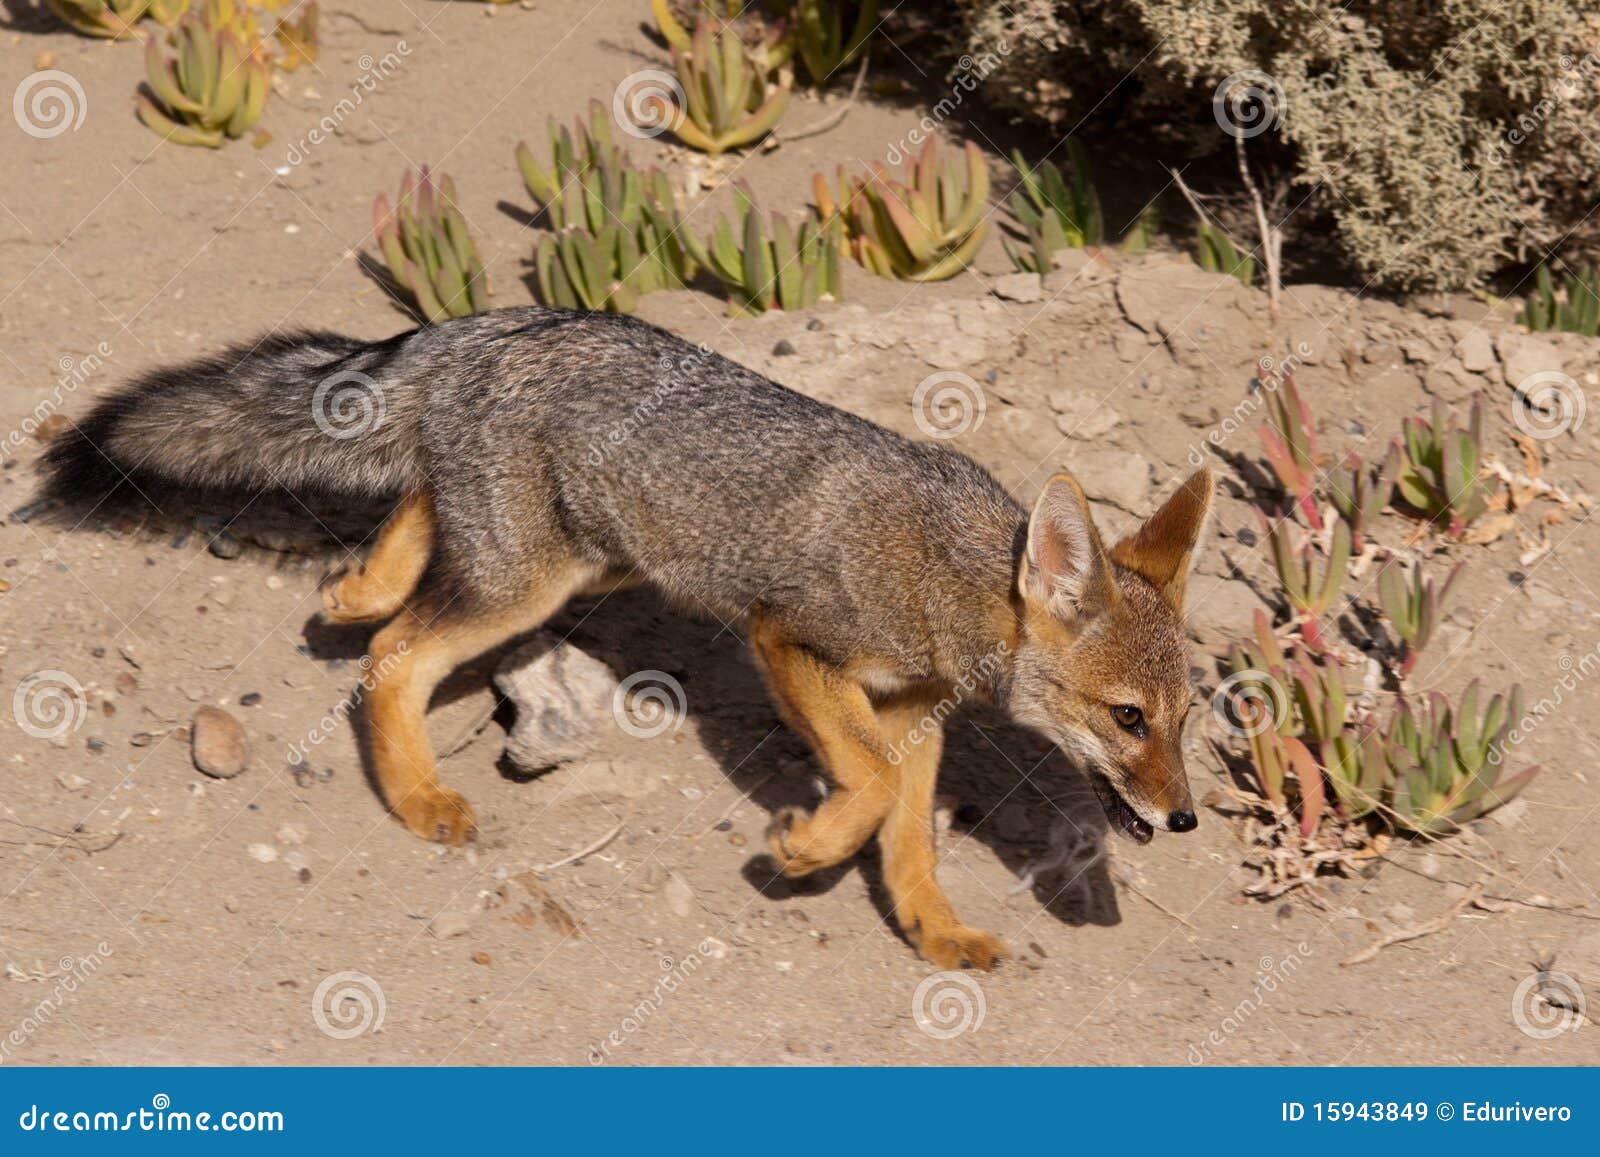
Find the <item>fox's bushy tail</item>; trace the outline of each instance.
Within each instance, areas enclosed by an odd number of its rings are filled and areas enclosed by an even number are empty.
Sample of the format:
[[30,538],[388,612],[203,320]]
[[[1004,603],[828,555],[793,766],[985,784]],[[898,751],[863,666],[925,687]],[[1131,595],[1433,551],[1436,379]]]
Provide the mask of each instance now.
[[410,334],[373,344],[325,332],[308,331],[275,335],[197,360],[151,372],[96,404],[89,414],[53,442],[43,459],[43,497],[50,505],[107,510],[145,504],[155,496],[192,491],[227,493],[273,489],[311,496],[373,499],[401,493],[415,484],[422,470],[418,445],[423,387],[397,372],[397,353]]

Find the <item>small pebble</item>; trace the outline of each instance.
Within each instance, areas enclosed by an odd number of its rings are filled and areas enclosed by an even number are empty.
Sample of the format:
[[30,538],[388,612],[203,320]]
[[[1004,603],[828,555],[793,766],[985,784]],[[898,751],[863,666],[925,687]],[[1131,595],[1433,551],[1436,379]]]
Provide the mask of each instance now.
[[262,843],[256,843],[248,846],[246,850],[250,857],[260,863],[273,863],[280,857],[277,849],[271,845]]
[[203,706],[196,710],[192,732],[192,752],[194,763],[199,770],[216,778],[233,778],[245,770],[250,755],[243,726],[227,711],[212,706]]
[[491,963],[491,957],[489,953],[481,950],[472,953],[471,959],[473,963],[482,966],[489,966]]
[[454,912],[441,912],[428,923],[428,931],[437,939],[449,939],[464,935],[470,930],[471,922],[466,915]]
[[779,341],[773,346],[772,354],[777,357],[792,356],[796,354],[796,348],[788,340],[784,339]]
[[1235,534],[1235,539],[1243,545],[1249,547],[1253,547],[1258,541],[1257,536],[1255,531],[1249,528],[1239,528]]

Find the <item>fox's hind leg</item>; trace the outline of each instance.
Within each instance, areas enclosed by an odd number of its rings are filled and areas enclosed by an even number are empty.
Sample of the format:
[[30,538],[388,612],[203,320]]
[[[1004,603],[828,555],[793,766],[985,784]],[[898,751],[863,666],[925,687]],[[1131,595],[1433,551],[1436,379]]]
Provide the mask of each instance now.
[[934,794],[942,747],[942,726],[930,717],[923,704],[907,704],[880,710],[880,724],[885,734],[904,754],[899,764],[894,803],[878,834],[883,856],[883,875],[898,924],[923,957],[944,970],[968,966],[988,970],[1010,953],[992,933],[963,926],[936,878],[937,857],[933,822]]
[[432,553],[434,529],[431,498],[419,490],[404,498],[381,527],[376,543],[364,563],[356,564],[330,583],[323,592],[326,620],[336,623],[370,622],[388,618],[397,612],[419,582]]
[[786,876],[799,877],[848,859],[873,835],[892,807],[895,772],[871,702],[862,686],[802,648],[787,641],[778,631],[757,621],[751,627],[751,642],[780,711],[786,722],[808,742],[837,786],[819,808],[809,815],[790,808],[777,814],[769,831],[769,846]]
[[543,560],[521,598],[493,600],[487,607],[473,597],[447,598],[430,577],[374,638],[370,648],[365,722],[372,767],[389,808],[419,837],[451,844],[461,843],[476,827],[473,811],[463,796],[439,783],[424,716],[433,690],[457,666],[517,635],[538,628],[597,575],[595,566],[564,557]]

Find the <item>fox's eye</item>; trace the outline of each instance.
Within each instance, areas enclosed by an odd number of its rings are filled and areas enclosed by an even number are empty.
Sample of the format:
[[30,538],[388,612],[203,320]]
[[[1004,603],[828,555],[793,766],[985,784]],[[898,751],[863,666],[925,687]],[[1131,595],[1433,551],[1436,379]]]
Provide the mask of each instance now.
[[1131,732],[1139,729],[1143,721],[1143,713],[1138,707],[1130,705],[1117,705],[1112,708],[1112,714],[1114,719],[1120,727]]

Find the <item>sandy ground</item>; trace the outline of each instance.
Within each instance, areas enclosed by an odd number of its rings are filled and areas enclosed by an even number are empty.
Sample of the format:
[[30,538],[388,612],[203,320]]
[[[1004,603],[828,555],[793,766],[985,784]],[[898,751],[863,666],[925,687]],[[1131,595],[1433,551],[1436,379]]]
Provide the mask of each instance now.
[[[1250,900],[1236,826],[1210,809],[1194,835],[1112,845],[1109,858],[1084,872],[1047,866],[1105,829],[1081,776],[1036,739],[980,711],[959,717],[946,756],[942,880],[966,921],[1000,934],[1019,955],[996,974],[934,979],[886,920],[873,857],[801,887],[777,885],[759,853],[770,809],[818,799],[817,769],[768,704],[734,625],[686,620],[641,591],[570,607],[552,626],[617,672],[666,671],[688,702],[682,725],[530,779],[499,770],[505,723],[483,670],[463,672],[436,704],[431,726],[450,782],[475,801],[484,832],[467,851],[425,846],[389,819],[369,786],[342,713],[363,639],[317,628],[319,563],[255,550],[232,562],[208,554],[204,534],[132,538],[93,525],[71,532],[0,521],[0,705],[39,671],[82,687],[59,734],[0,709],[0,1059],[15,1063],[1522,1064],[1600,1062],[1594,1030],[1538,1038],[1518,1028],[1517,987],[1548,959],[1600,999],[1595,682],[1579,679],[1515,754],[1546,769],[1518,805],[1462,841],[1399,849],[1366,877],[1328,881],[1324,903]],[[0,179],[0,512],[31,496],[35,415],[82,415],[94,397],[141,370],[277,327],[313,324],[379,338],[411,324],[360,269],[372,197],[422,160],[453,173],[502,305],[526,303],[530,229],[511,150],[661,57],[639,28],[643,4],[541,0],[536,9],[339,1],[323,5],[323,58],[268,105],[266,148],[236,143],[218,153],[161,146],[131,115],[140,51],[74,38],[15,4],[0,40],[0,93],[13,92],[45,50],[82,85],[87,113],[80,128],[43,140],[6,128]],[[847,303],[786,317],[730,321],[710,294],[649,296],[642,315],[797,387],[921,438],[911,400],[919,382],[943,370],[969,375],[984,402],[955,441],[1027,500],[1058,467],[1082,471],[1112,532],[1149,510],[1212,436],[1226,470],[1220,519],[1193,594],[1201,685],[1187,743],[1197,795],[1222,783],[1204,696],[1216,682],[1214,657],[1270,585],[1246,498],[1261,476],[1251,419],[1231,427],[1259,359],[1307,346],[1301,378],[1329,451],[1381,448],[1406,413],[1487,390],[1490,450],[1511,463],[1509,374],[1531,363],[1596,387],[1594,343],[1522,347],[1508,313],[1465,298],[1409,310],[1350,291],[1296,285],[1276,326],[1261,298],[1171,252],[1073,266],[1030,303],[991,293],[1007,262],[993,241],[972,273],[942,286],[902,287],[847,270]],[[1554,549],[1525,565],[1517,537],[1449,552],[1470,564],[1421,682],[1455,692],[1473,677],[1547,697],[1598,643],[1594,524],[1576,516],[1549,530]],[[868,102],[831,133],[728,163],[773,205],[799,209],[812,169],[879,157],[912,127],[919,110]],[[228,707],[248,728],[253,765],[235,780],[202,777],[178,729],[205,703]],[[1468,909],[1441,931],[1348,967],[1340,962],[1384,935],[1442,914],[1487,867],[1494,910]],[[1572,491],[1600,491],[1593,422],[1543,444],[1549,476]],[[402,39],[407,50],[325,143],[295,146]],[[653,142],[637,149],[685,178],[698,160]],[[1080,439],[1082,398],[1117,424]],[[602,851],[532,877],[529,870],[565,859],[621,826]],[[297,776],[287,753],[328,731]],[[806,98],[789,115],[800,126],[830,110]]]

